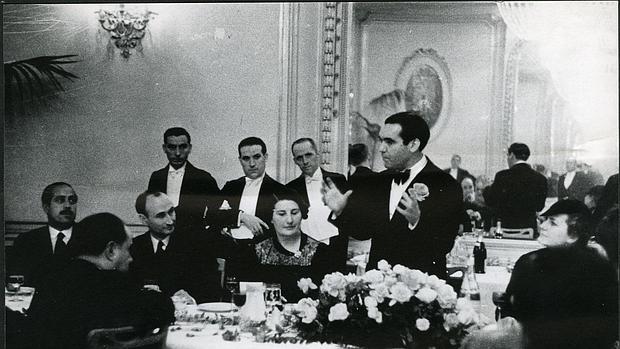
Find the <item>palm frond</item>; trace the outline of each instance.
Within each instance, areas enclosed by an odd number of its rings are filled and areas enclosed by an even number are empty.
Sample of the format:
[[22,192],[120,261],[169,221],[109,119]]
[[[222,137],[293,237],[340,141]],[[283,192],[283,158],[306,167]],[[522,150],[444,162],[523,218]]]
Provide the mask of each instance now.
[[22,60],[7,62],[4,63],[5,87],[5,105],[7,114],[12,114],[18,111],[23,113],[26,105],[40,104],[45,103],[45,99],[53,95],[59,91],[64,91],[63,85],[59,79],[65,79],[72,81],[80,77],[64,69],[62,65],[77,63],[80,61],[72,59],[78,55],[58,55],[56,56],[43,56]]

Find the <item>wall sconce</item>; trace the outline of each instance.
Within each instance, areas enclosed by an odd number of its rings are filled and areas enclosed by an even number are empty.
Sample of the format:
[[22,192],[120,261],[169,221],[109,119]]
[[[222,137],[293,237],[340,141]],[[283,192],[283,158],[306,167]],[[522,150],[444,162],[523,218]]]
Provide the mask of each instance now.
[[102,28],[110,33],[110,38],[114,43],[117,48],[121,50],[120,55],[127,60],[131,54],[130,50],[134,49],[139,52],[143,51],[141,41],[145,34],[145,30],[150,19],[153,19],[157,13],[146,10],[143,14],[135,15],[124,10],[124,5],[120,5],[120,9],[114,12],[103,10],[96,11],[99,17],[98,19]]

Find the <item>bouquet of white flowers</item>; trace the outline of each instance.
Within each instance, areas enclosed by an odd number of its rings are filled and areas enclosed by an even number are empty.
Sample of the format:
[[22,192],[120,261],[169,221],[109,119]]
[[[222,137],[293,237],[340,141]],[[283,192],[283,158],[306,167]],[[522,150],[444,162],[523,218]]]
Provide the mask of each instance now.
[[383,259],[378,264],[378,270],[370,270],[361,276],[350,274],[346,276],[338,272],[325,275],[319,288],[309,279],[299,279],[298,286],[306,293],[318,293],[317,299],[303,298],[297,303],[295,313],[298,319],[296,326],[301,337],[309,341],[316,341],[358,345],[368,347],[388,347],[439,348],[456,348],[469,331],[482,325],[479,315],[466,298],[459,299],[452,287],[437,277],[396,264],[393,268]]

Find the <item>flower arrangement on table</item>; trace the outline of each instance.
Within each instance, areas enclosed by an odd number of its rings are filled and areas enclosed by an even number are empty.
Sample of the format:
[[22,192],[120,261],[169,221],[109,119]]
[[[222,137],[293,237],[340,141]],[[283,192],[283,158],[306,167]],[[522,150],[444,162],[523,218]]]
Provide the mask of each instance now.
[[396,264],[393,268],[383,259],[378,264],[378,270],[370,270],[361,276],[350,274],[346,276],[338,272],[325,275],[319,288],[309,279],[300,279],[298,285],[304,293],[319,294],[317,299],[303,298],[296,305],[295,313],[298,319],[296,326],[300,336],[306,340],[357,345],[369,347],[457,348],[469,331],[480,328],[483,324],[479,315],[466,298],[458,298],[452,287],[437,277]]

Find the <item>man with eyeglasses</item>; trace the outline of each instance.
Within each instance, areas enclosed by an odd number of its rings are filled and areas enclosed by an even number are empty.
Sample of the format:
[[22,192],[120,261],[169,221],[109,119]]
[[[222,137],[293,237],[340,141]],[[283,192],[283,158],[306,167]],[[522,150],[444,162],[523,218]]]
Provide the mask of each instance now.
[[215,179],[206,171],[196,168],[187,159],[192,150],[191,137],[186,129],[179,127],[174,127],[166,130],[163,137],[164,141],[162,148],[168,159],[169,163],[166,167],[152,173],[148,186],[148,192],[165,192],[176,208],[177,220],[177,230],[192,234],[200,234],[205,228],[203,218],[208,210],[218,208],[213,206],[219,192],[219,188]]
[[78,198],[73,188],[65,182],[55,182],[45,187],[41,197],[42,207],[47,216],[47,225],[21,234],[15,241],[8,260],[7,275],[24,275],[25,285],[36,287],[46,275],[63,266],[68,260],[67,246],[72,236],[76,215]]

